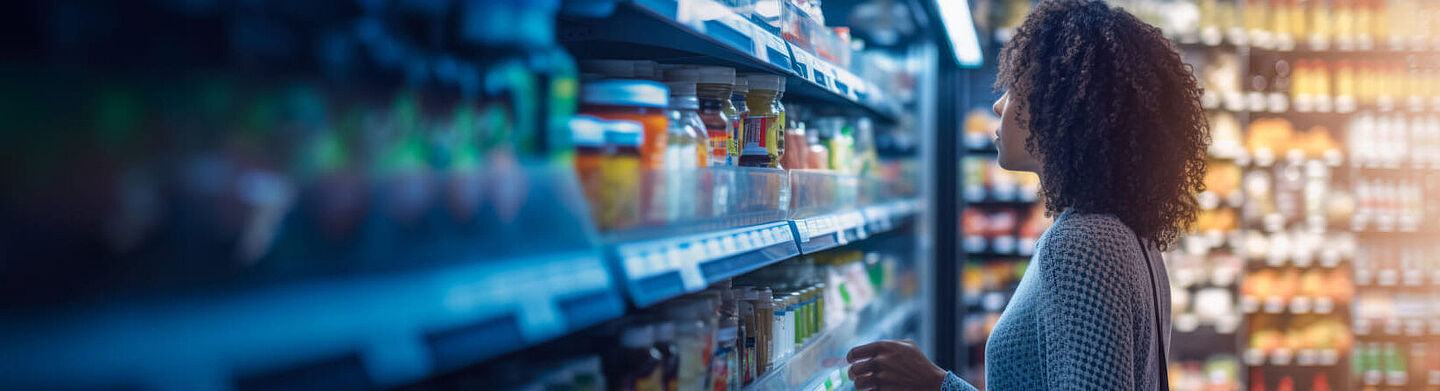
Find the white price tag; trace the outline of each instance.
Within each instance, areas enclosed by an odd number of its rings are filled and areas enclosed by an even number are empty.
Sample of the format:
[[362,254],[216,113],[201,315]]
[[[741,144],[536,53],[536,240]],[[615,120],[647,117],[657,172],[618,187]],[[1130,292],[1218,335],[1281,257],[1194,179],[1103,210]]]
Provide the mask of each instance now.
[[686,254],[688,251],[678,248],[671,248],[666,251],[667,255],[671,263],[675,265],[681,275],[682,282],[687,291],[695,291],[705,288],[706,284],[694,259],[687,259]]

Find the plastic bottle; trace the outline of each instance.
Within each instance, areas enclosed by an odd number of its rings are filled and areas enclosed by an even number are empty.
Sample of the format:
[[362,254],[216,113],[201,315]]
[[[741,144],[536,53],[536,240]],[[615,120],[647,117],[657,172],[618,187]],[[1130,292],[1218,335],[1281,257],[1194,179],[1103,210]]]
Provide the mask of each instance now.
[[743,128],[740,133],[742,138],[739,166],[756,167],[775,167],[779,166],[778,142],[774,137],[781,137],[783,128],[776,102],[783,80],[781,76],[765,74],[747,75],[750,89],[746,99],[746,104],[749,109],[747,114],[743,116]]
[[680,352],[675,343],[675,326],[673,322],[665,321],[657,324],[656,329],[655,348],[661,353],[662,381],[662,386],[665,391],[678,391],[678,378],[679,372]]
[[669,91],[664,85],[653,81],[635,80],[605,80],[585,83],[582,88],[581,113],[604,119],[639,122],[643,128],[643,138],[639,149],[640,161],[643,172],[634,174],[640,179],[640,219],[646,222],[662,222],[667,220],[665,188],[659,181],[660,177],[649,175],[666,167],[665,152],[669,141],[667,134],[669,122],[666,116],[666,108],[669,103]]
[[736,294],[738,315],[740,319],[740,330],[737,344],[739,352],[739,361],[742,384],[749,384],[755,377],[756,373],[757,355],[756,334],[758,330],[755,301],[757,295],[754,287],[738,287],[732,290],[734,295]]
[[736,109],[730,99],[736,79],[734,69],[723,67],[700,67],[699,72],[699,79],[696,89],[699,102],[699,114],[705,125],[709,142],[708,163],[712,166],[728,165],[728,141],[734,125],[731,118],[737,118]]
[[604,80],[585,83],[582,88],[580,113],[604,119],[632,121],[640,123],[644,130],[644,136],[640,151],[642,167],[648,170],[664,168],[664,151],[668,143],[667,130],[669,122],[664,112],[669,103],[669,91],[664,85],[656,82],[639,80]]
[[788,314],[787,309],[786,299],[782,297],[776,297],[771,300],[772,320],[772,334],[771,339],[772,345],[769,363],[776,363],[783,359],[787,355],[789,350],[793,345],[787,338],[788,334],[787,324],[789,323],[787,319]]
[[626,327],[622,333],[619,371],[614,371],[608,376],[611,380],[611,389],[616,390],[639,391],[663,391],[662,378],[661,354],[655,347],[654,325],[638,325]]
[[818,128],[806,130],[806,138],[809,149],[805,156],[805,163],[804,168],[820,170],[825,169],[829,169],[829,150],[825,143],[821,142],[820,137],[820,130]]
[[771,156],[774,158],[774,163],[769,167],[774,168],[781,167],[780,157],[784,155],[786,144],[786,134],[788,127],[787,110],[782,101],[787,86],[785,77],[781,76],[779,82],[776,96],[773,100],[772,110],[776,113],[778,120],[778,125],[773,138],[768,138],[767,141],[771,141],[767,146]]
[[670,90],[670,102],[671,110],[678,111],[680,120],[685,124],[686,135],[690,142],[687,151],[680,151],[686,155],[686,167],[707,167],[709,163],[709,141],[708,130],[704,121],[698,111],[700,107],[697,92],[697,84],[699,80],[699,70],[688,68],[666,70],[666,82]]
[[604,179],[604,169],[606,157],[605,142],[606,121],[590,116],[581,115],[574,118],[570,121],[570,126],[575,153],[574,163],[576,174],[590,206],[592,215],[601,230],[610,228],[604,218],[607,214],[605,208],[609,207],[603,199],[606,189]]
[[753,301],[755,307],[756,321],[755,344],[756,348],[755,357],[755,378],[758,378],[768,371],[773,360],[773,338],[774,316],[772,290],[766,286],[755,289],[755,297]]
[[640,185],[641,161],[640,149],[643,139],[643,125],[632,121],[607,121],[605,131],[605,158],[602,165],[600,198],[598,204],[600,208],[599,226],[610,228],[622,228],[637,225],[640,214],[641,189]]
[[731,124],[730,134],[727,138],[727,156],[726,165],[733,166],[739,165],[739,159],[741,151],[741,133],[743,129],[743,117],[748,115],[748,107],[746,101],[748,94],[748,78],[736,76],[730,99],[735,111],[726,113],[731,120]]
[[708,357],[705,345],[705,324],[696,313],[696,300],[677,302],[665,308],[665,316],[675,324],[676,340],[676,345],[679,351],[679,367],[677,379],[678,389],[683,390],[703,390],[706,385],[706,377],[708,373]]
[[738,350],[737,343],[739,336],[739,327],[738,308],[732,291],[726,289],[721,291],[722,300],[719,312],[716,346],[712,362],[711,379],[712,389],[716,391],[738,390],[741,386],[741,375],[738,363]]
[[785,133],[785,147],[782,157],[781,167],[787,169],[803,169],[808,168],[808,155],[810,148],[807,136],[806,124],[797,118],[804,110],[792,104],[790,110],[794,114],[787,114],[788,118],[787,129]]

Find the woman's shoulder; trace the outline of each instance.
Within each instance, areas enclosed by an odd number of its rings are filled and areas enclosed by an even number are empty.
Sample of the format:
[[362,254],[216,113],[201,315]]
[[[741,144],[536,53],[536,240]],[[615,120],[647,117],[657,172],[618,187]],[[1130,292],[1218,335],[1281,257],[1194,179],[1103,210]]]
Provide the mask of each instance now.
[[1130,269],[1128,261],[1140,257],[1137,239],[1134,233],[1115,216],[1104,214],[1089,214],[1067,211],[1059,217],[1038,243],[1036,251],[1040,273],[1043,279],[1096,286],[1101,282],[1111,283],[1127,279]]
[[1050,250],[1076,251],[1101,255],[1124,255],[1133,252],[1137,238],[1132,230],[1117,217],[1110,214],[1088,213],[1067,210],[1058,217],[1055,222],[1044,234],[1037,251]]

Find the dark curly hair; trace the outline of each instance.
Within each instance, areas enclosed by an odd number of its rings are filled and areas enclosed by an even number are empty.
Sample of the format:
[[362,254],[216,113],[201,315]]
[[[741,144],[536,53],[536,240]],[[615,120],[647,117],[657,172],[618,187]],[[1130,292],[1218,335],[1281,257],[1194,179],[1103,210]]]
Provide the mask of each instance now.
[[1126,11],[1092,0],[1048,0],[1040,2],[1001,51],[996,88],[1011,91],[1011,106],[1018,109],[1020,123],[1029,127],[1026,149],[1042,161],[1041,196],[1051,217],[1070,207],[1083,212],[1113,214],[1143,238],[1167,250],[1180,235],[1188,231],[1197,214],[1196,194],[1204,190],[1203,178],[1206,167],[1206,150],[1210,141],[1208,124],[1199,100],[1201,91],[1189,67],[1159,29],[1143,22]]

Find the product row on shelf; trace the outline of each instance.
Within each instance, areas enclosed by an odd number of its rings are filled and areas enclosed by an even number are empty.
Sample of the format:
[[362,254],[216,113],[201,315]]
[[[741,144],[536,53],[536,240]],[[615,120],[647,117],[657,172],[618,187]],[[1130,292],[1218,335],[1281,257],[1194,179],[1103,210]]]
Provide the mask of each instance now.
[[677,297],[523,352],[433,378],[414,386],[418,389],[457,387],[479,384],[508,389],[717,390],[788,390],[806,386],[820,386],[829,391],[849,380],[832,357],[867,339],[913,337],[917,285],[913,262],[906,250],[881,244],[865,250],[843,249],[792,260],[719,282],[697,292]]
[[[708,0],[639,0],[634,2],[620,2],[611,15],[599,20],[576,19],[576,23],[561,27],[568,44],[584,53],[602,57],[604,46],[587,48],[591,42],[624,42],[651,45],[664,41],[678,49],[769,72],[798,76],[794,92],[828,101],[840,101],[859,105],[874,115],[892,121],[900,112],[900,103],[891,97],[913,99],[914,80],[905,76],[903,60],[876,50],[863,50],[864,43],[850,40],[847,28],[827,28],[806,9],[812,8],[809,2],[782,0],[751,2],[739,5]],[[612,25],[626,25],[632,28],[618,29]],[[672,33],[679,36],[659,37]]]
[[1036,204],[972,205],[964,210],[961,217],[962,239],[963,248],[967,253],[980,254],[1029,256],[1034,250],[1036,242],[1044,231],[1050,226],[1052,219],[1046,216],[1042,205]]
[[[1118,1],[1123,4],[1138,3],[1141,17],[1156,22],[1169,33],[1183,41],[1200,42],[1213,45],[1223,42],[1269,49],[1305,51],[1368,51],[1379,50],[1402,51],[1423,51],[1440,49],[1440,41],[1428,33],[1435,30],[1434,20],[1440,17],[1440,8],[1425,0],[1198,0],[1191,3],[1193,8],[1179,7],[1165,7],[1151,1]],[[1195,16],[1195,18],[1174,18],[1173,14],[1182,12]],[[1160,13],[1169,14],[1170,18],[1159,17]]]
[[[569,34],[557,41],[557,13],[573,15],[584,1],[364,2],[360,6],[297,10],[266,1],[249,7],[184,7],[164,2],[63,2],[39,7],[114,28],[67,30],[45,57],[7,69],[6,90],[35,98],[0,108],[20,131],[1,136],[15,162],[0,169],[9,180],[0,217],[28,225],[4,235],[7,269],[0,281],[6,322],[0,334],[7,367],[0,384],[19,388],[76,387],[148,386],[179,389],[396,387],[507,355],[624,315],[629,308],[668,301],[774,263],[896,230],[918,212],[916,159],[880,159],[876,140],[898,141],[899,94],[905,68],[887,55],[854,50],[848,39],[832,51],[820,33],[788,34],[756,28],[727,35],[703,20],[734,13],[695,2],[602,2],[618,13],[669,29],[640,43],[717,58],[681,57],[710,67],[581,56]],[[147,57],[114,53],[103,71],[77,72],[90,58],[151,41],[157,31],[190,38],[183,44],[146,46]],[[558,376],[580,388],[610,384],[591,375],[614,365],[607,358],[566,363]],[[612,332],[615,341],[665,340],[664,326]],[[720,52],[739,39],[762,51]],[[817,306],[817,289],[808,289],[807,309]],[[317,379],[338,383],[301,385],[288,382]],[[571,17],[611,24],[604,15]],[[772,294],[805,288],[773,286]],[[215,29],[187,30],[214,21]]]

